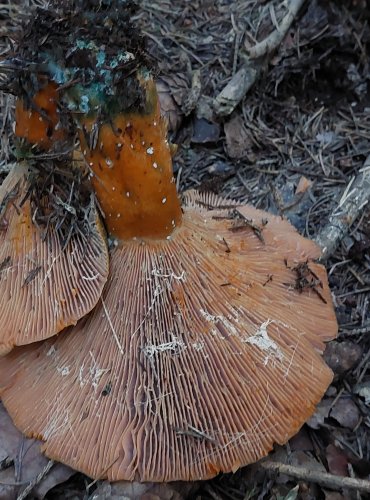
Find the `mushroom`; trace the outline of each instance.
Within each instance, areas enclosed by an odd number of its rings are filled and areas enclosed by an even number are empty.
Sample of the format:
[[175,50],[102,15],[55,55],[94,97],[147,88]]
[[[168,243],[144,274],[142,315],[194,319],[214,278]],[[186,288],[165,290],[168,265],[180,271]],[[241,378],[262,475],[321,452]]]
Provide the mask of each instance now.
[[[31,174],[29,165],[23,162],[15,165],[0,187],[0,312],[2,323],[0,334],[0,355],[5,354],[16,345],[23,345],[47,338],[59,332],[67,326],[74,324],[94,307],[99,298],[108,276],[109,259],[105,232],[93,203],[89,202],[80,208],[67,205],[59,196],[59,190],[53,186],[52,191],[61,212],[61,216],[52,223],[48,224],[44,231],[35,223],[38,219],[38,210],[44,208],[48,219],[53,218],[52,208],[48,205],[46,195],[39,200],[37,206],[33,207],[31,192]],[[71,221],[67,223],[67,238],[62,238],[63,221],[68,220],[70,215]],[[85,220],[81,223],[79,210],[83,210]],[[36,184],[37,197],[44,195]]]
[[34,144],[45,149],[49,149],[55,141],[60,141],[64,139],[66,135],[66,131],[61,125],[58,110],[58,105],[59,97],[57,83],[50,81],[44,81],[42,86],[27,103],[24,98],[17,98],[15,116],[16,122],[15,135],[26,140],[30,144]]
[[[76,324],[65,329],[62,335],[17,348],[0,359],[0,396],[17,427],[28,436],[42,439],[45,454],[95,478],[122,479],[154,482],[211,478],[221,471],[233,471],[266,455],[276,443],[285,443],[312,414],[333,376],[321,357],[325,342],[336,336],[337,327],[324,267],[315,262],[321,252],[314,243],[300,236],[286,220],[215,195],[186,192],[179,201],[172,172],[171,149],[166,137],[166,127],[161,117],[154,83],[146,65],[142,39],[129,21],[133,10],[132,2],[108,0],[103,4],[79,0],[70,9],[53,1],[54,12],[37,11],[37,30],[29,29],[23,46],[24,56],[34,58],[33,47],[38,47],[36,62],[46,68],[51,79],[64,86],[63,99],[79,129],[81,150],[92,175],[92,185],[101,209],[111,245],[109,277],[96,307]],[[68,260],[74,251],[67,247],[62,255]],[[28,285],[35,286],[37,277],[31,276]],[[55,40],[62,45],[53,54]]]
[[[37,65],[27,64],[16,58],[17,65],[12,64],[12,60],[4,61],[7,67],[15,67],[9,81],[9,88],[17,95],[15,132],[17,156],[26,160],[15,165],[0,188],[0,315],[4,323],[0,333],[0,355],[7,353],[16,345],[22,345],[45,339],[58,333],[66,327],[74,324],[94,307],[99,298],[108,276],[109,258],[105,232],[94,203],[94,199],[85,179],[86,174],[72,159],[75,137],[74,127],[67,128],[67,119],[61,123],[59,86]],[[27,48],[33,43],[24,43]]]
[[88,147],[93,124],[88,118],[81,117],[81,134],[86,160],[93,172],[93,183],[113,245],[109,279],[98,304],[91,313],[61,335],[39,344],[21,347],[0,359],[0,393],[3,402],[18,428],[25,434],[42,440],[45,454],[93,477],[112,480],[163,481],[207,479],[221,472],[233,471],[266,455],[275,443],[284,444],[312,414],[332,379],[332,373],[321,357],[325,342],[335,337],[337,326],[324,268],[315,262],[321,252],[315,244],[299,235],[287,220],[212,194],[184,193],[180,207],[172,174],[170,149],[151,77],[139,78],[146,98],[144,107],[138,111],[121,112],[100,125],[95,145]]
[[166,125],[161,117],[155,84],[149,76],[145,80],[139,74],[140,88],[146,97],[142,103],[144,110],[140,113],[119,113],[113,121],[100,125],[96,148],[89,148],[89,139],[95,131],[96,116],[80,117],[81,134],[81,148],[85,155],[87,163],[93,171],[92,181],[110,236],[123,240],[134,238],[166,238],[181,221],[181,211],[172,170],[169,144],[166,138]]

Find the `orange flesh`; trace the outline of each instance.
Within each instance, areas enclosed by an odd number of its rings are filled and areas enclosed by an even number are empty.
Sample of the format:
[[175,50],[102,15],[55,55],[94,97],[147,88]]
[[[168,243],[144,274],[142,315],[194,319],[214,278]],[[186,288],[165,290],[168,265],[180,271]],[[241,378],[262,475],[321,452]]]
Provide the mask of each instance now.
[[[108,124],[101,126],[95,150],[89,152],[85,140],[81,137],[83,153],[94,174],[93,183],[98,200],[104,214],[107,229],[110,235],[120,240],[136,238],[166,238],[181,222],[182,214],[172,171],[171,151],[166,138],[166,126],[160,115],[159,106],[154,106],[153,112],[144,115],[134,114],[120,115],[114,119],[112,125]],[[83,123],[88,131],[92,131],[93,120],[86,119]]]
[[36,144],[45,148],[49,148],[55,141],[63,139],[65,134],[63,129],[55,129],[59,121],[59,116],[57,108],[57,104],[59,97],[56,83],[50,82],[35,94],[33,100],[35,107],[41,109],[48,118],[43,117],[36,109],[26,109],[22,99],[18,99],[16,106],[16,122],[15,135],[19,137],[24,138],[31,144]]

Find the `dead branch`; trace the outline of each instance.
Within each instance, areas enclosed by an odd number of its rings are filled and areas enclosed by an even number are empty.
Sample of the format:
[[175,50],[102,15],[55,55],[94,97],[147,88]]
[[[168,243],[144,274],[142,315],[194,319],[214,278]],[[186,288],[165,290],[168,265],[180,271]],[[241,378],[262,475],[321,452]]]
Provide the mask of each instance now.
[[330,488],[334,490],[351,489],[361,492],[370,492],[370,481],[355,478],[339,476],[324,472],[312,470],[302,467],[298,467],[268,460],[260,462],[260,466],[266,470],[275,471],[295,478],[296,479],[315,483],[321,486]]
[[328,223],[319,233],[316,238],[316,242],[322,250],[322,254],[321,261],[330,257],[343,239],[348,233],[352,224],[364,208],[370,202],[370,154],[366,159],[363,166],[360,170],[357,176],[352,178],[343,193],[338,205],[331,214]]
[[[291,0],[288,8],[288,12],[277,29],[262,41],[247,50],[247,56],[244,64],[214,100],[213,106],[215,113],[219,116],[227,116],[231,114],[235,108],[254,84],[258,78],[262,68],[266,63],[269,55],[276,50],[284,39],[289,29],[301,8],[306,0]],[[263,56],[265,60],[261,61],[252,61],[255,59],[261,59]]]
[[254,84],[258,78],[262,65],[260,64],[249,61],[238,71],[214,100],[213,105],[215,113],[219,116],[229,116],[235,108]]
[[195,70],[192,77],[191,89],[182,106],[182,112],[186,115],[184,116],[189,116],[190,114],[196,107],[201,94],[202,87],[200,70]]
[[255,59],[271,54],[281,43],[284,39],[287,33],[301,8],[306,0],[291,0],[288,7],[288,11],[277,30],[276,30],[263,40],[247,50],[248,54],[251,59]]

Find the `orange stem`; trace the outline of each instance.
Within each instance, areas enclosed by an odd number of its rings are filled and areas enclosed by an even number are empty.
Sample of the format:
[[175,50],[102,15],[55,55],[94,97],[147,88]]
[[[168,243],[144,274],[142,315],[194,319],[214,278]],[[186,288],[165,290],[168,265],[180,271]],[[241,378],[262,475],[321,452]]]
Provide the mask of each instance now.
[[[167,128],[161,116],[156,94],[154,81],[145,82],[148,99],[147,112],[121,114],[115,117],[110,124],[105,123],[100,128],[95,148],[89,151],[84,135],[80,133],[83,153],[94,175],[92,181],[100,205],[104,213],[107,230],[111,236],[121,240],[136,238],[150,238],[160,239],[168,237],[181,222],[182,214],[172,170],[171,150],[167,138]],[[91,133],[94,125],[94,118],[84,118],[81,123],[87,133]]]

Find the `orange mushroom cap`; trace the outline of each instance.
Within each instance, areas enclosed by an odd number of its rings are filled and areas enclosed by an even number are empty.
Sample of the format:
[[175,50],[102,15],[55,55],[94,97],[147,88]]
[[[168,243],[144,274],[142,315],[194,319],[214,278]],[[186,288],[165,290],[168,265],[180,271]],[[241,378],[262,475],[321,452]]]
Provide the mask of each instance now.
[[92,309],[98,300],[108,276],[109,259],[104,230],[93,206],[89,215],[89,235],[74,234],[64,249],[56,227],[50,227],[44,237],[34,221],[29,198],[25,200],[29,188],[28,177],[28,167],[24,164],[18,164],[10,172],[0,188],[0,316],[2,320],[2,327],[0,333],[0,354],[6,353],[16,345],[23,345],[47,338],[59,332],[67,326],[75,323]]
[[[38,345],[16,349],[0,361],[0,391],[3,402],[16,424],[26,435],[41,438],[46,456],[65,463],[95,478],[114,480],[162,481],[207,479],[222,471],[233,471],[266,455],[276,443],[285,443],[312,414],[333,376],[320,355],[326,341],[335,337],[337,328],[324,268],[314,262],[321,252],[314,243],[300,236],[287,221],[247,206],[235,208],[248,224],[238,228],[230,217],[230,210],[235,204],[212,195],[200,195],[190,191],[184,198],[182,223],[167,240],[125,240],[112,252],[110,278],[99,303],[92,313],[62,335]],[[297,284],[299,264],[309,269],[307,279],[313,275],[318,291],[312,285],[299,290]]]

